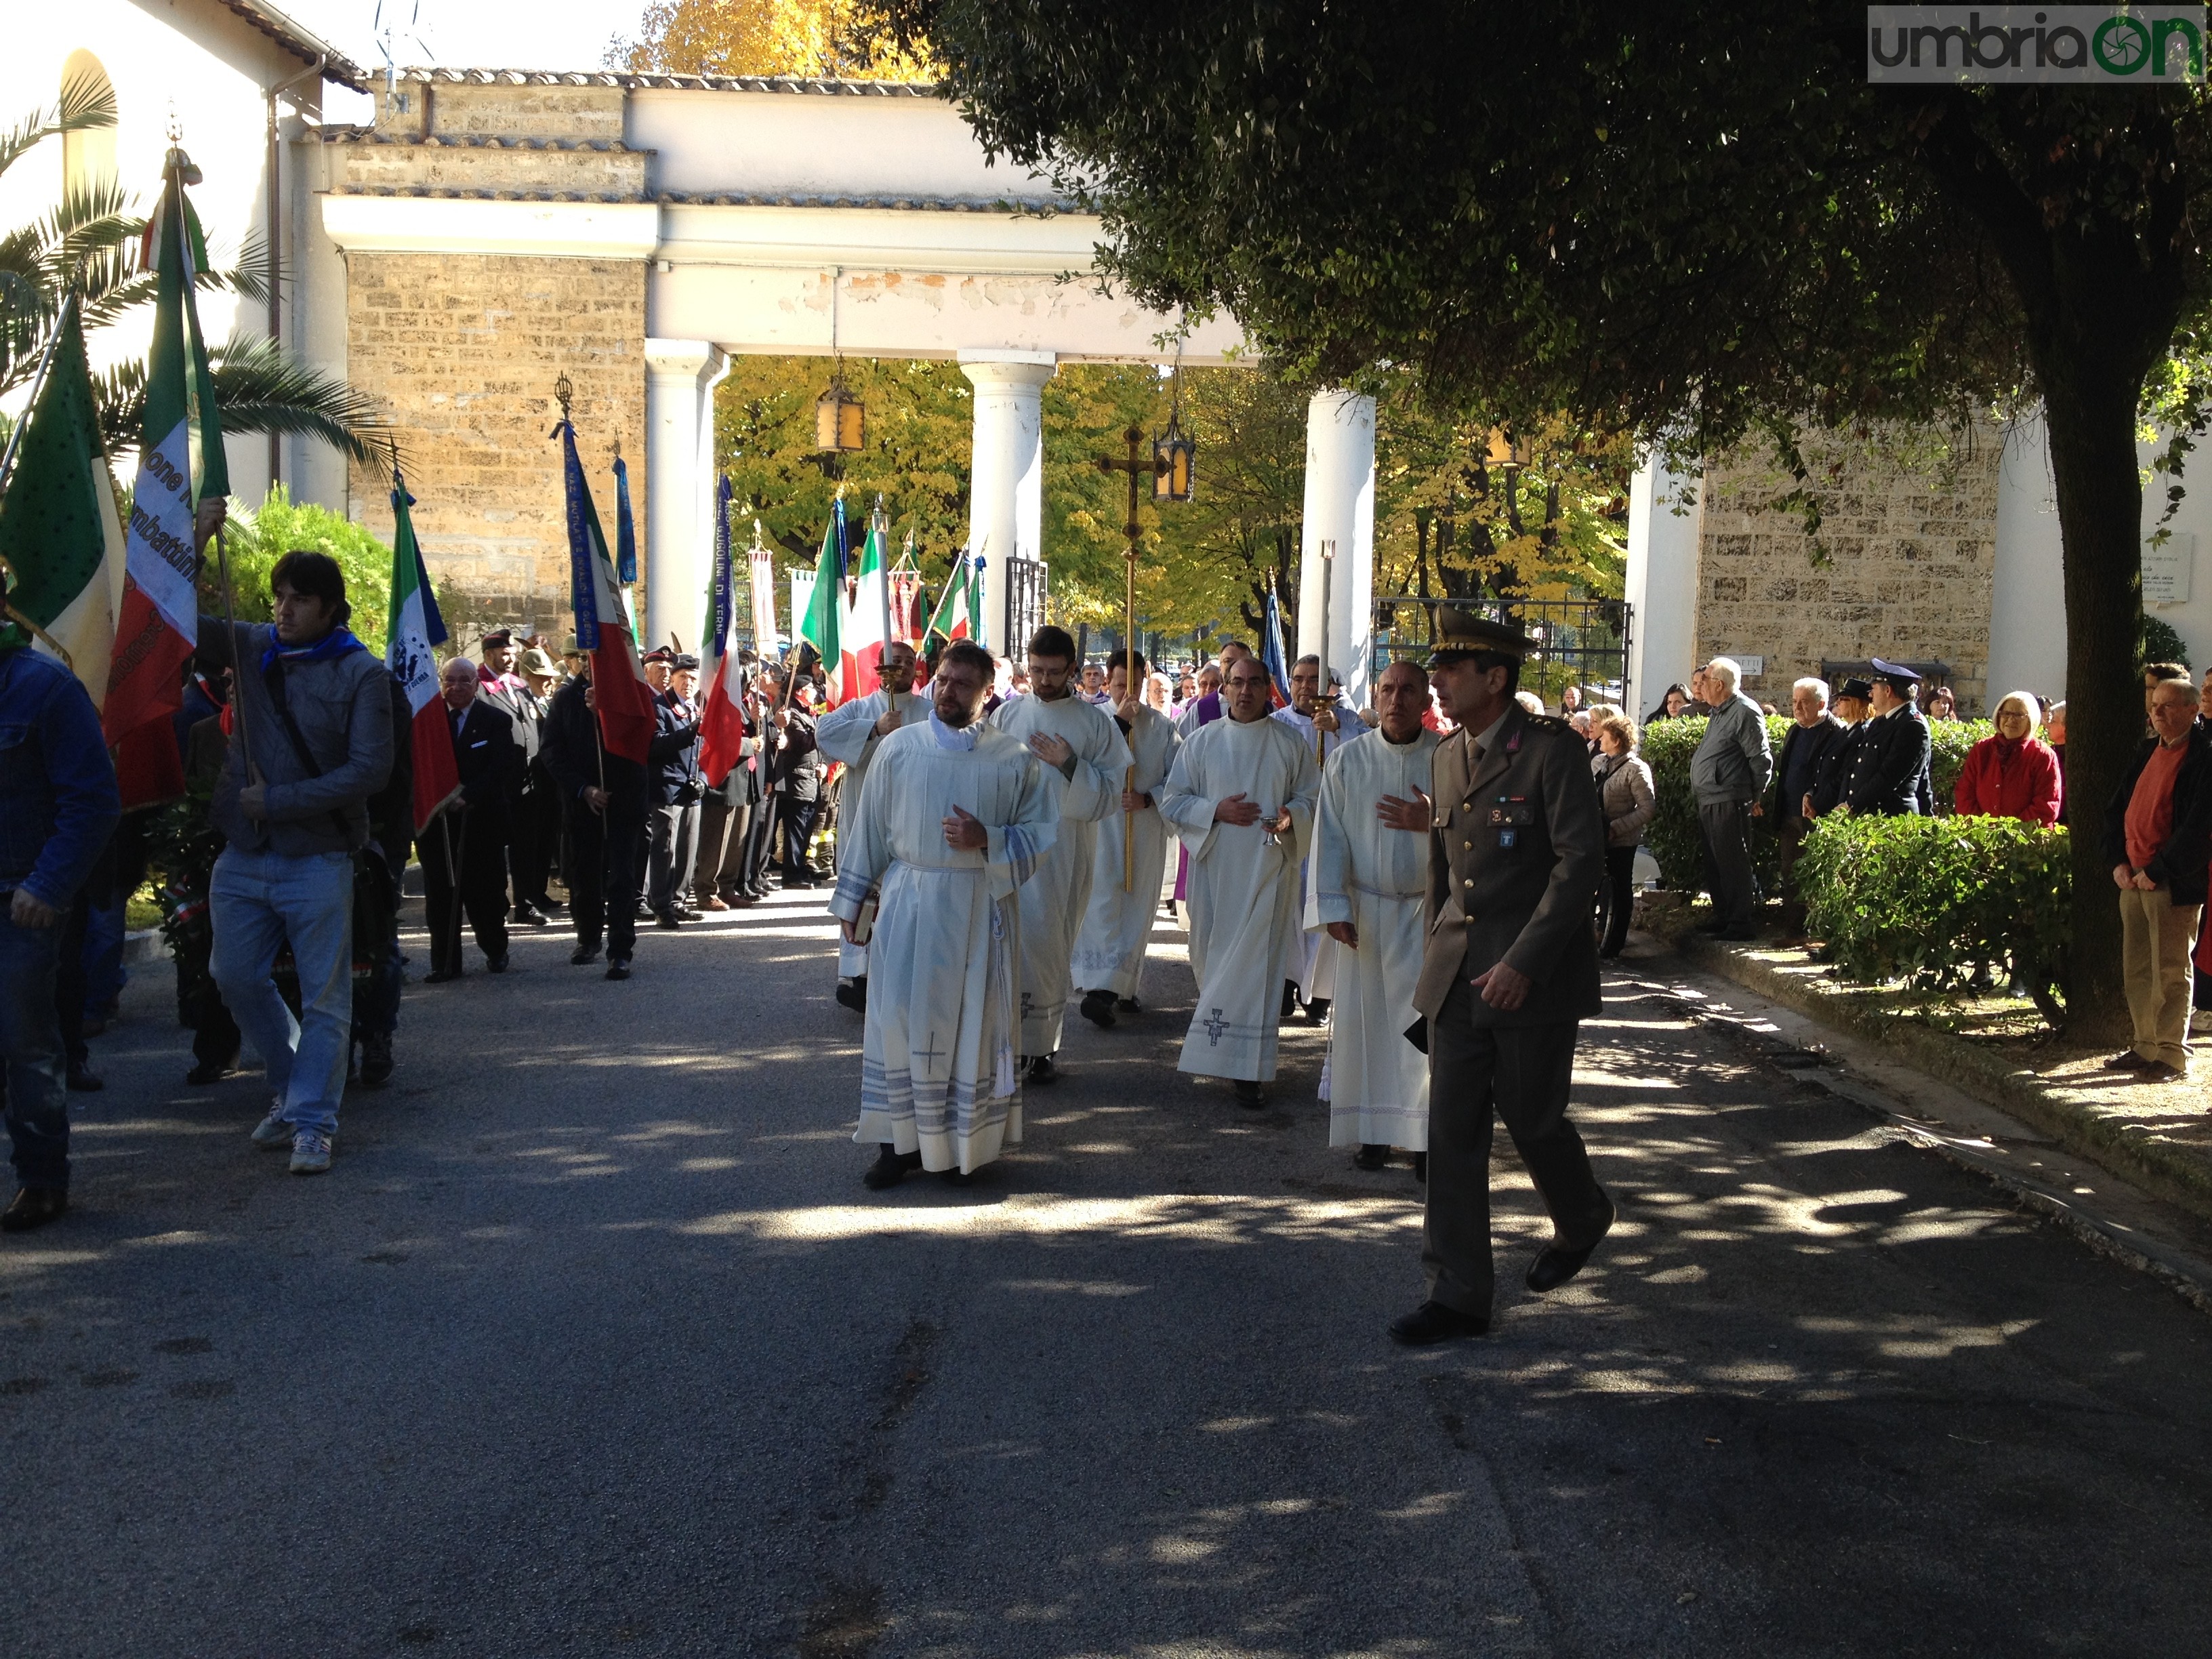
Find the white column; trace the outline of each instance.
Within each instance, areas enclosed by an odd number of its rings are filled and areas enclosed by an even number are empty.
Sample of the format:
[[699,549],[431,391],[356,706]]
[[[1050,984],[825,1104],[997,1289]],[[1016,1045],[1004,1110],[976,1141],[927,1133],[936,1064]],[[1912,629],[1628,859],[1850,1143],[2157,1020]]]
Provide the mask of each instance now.
[[[1978,715],[2012,690],[2027,689],[2061,697],[2067,682],[2067,634],[2063,589],[2063,557],[2045,423],[2039,410],[2003,434],[1996,515],[1992,603],[1984,694]],[[2153,527],[2164,506],[2159,490],[2146,490],[2142,514],[2146,529]]]
[[1310,400],[1296,653],[1301,656],[1322,652],[1322,542],[1333,542],[1335,554],[1328,562],[1327,665],[1342,678],[1347,700],[1355,709],[1366,704],[1372,638],[1375,407],[1373,398],[1340,390],[1319,392]]
[[714,459],[713,388],[728,372],[728,359],[718,347],[706,342],[649,338],[645,343],[647,373],[644,549],[640,574],[645,588],[644,648],[667,644],[672,633],[696,654],[705,611],[705,595],[712,564]]
[[[1625,594],[1632,611],[1627,714],[1638,720],[1656,706],[1667,686],[1678,681],[1686,684],[1693,661],[1704,480],[1661,470],[1647,454],[1632,482]],[[1698,505],[1683,507],[1686,493]]]
[[998,657],[1019,649],[1023,642],[1007,639],[1007,585],[1003,574],[1007,556],[1041,558],[1042,445],[1041,412],[1041,389],[1054,374],[1056,358],[1051,353],[972,350],[960,353],[961,368],[975,386],[969,552],[985,559],[982,645]]

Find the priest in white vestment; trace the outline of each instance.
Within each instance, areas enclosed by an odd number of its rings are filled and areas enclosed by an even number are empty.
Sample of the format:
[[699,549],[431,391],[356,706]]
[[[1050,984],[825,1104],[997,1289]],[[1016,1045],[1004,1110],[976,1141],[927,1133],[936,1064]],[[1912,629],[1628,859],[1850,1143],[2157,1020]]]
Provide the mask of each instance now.
[[[1328,696],[1322,694],[1320,657],[1310,653],[1298,659],[1291,670],[1291,705],[1274,711],[1272,717],[1297,731],[1325,774],[1330,760],[1345,745],[1369,730],[1358,714],[1344,705],[1334,674]],[[1310,1024],[1325,1024],[1334,993],[1338,951],[1323,927],[1316,906],[1316,890],[1310,857],[1300,875],[1303,905],[1299,954],[1285,983],[1280,1014],[1286,1020],[1302,1002]]]
[[916,1168],[964,1178],[1022,1138],[1017,994],[1023,942],[1017,890],[1034,875],[1054,840],[1056,805],[1042,766],[1026,747],[980,720],[991,680],[988,653],[961,641],[947,648],[931,718],[882,740],[830,908],[852,939],[863,924],[872,889],[881,890],[869,942],[872,982],[864,1027],[859,1141],[882,1148],[864,1179],[871,1188],[890,1187]]
[[1048,624],[1038,629],[1028,646],[1029,695],[1001,704],[989,717],[992,726],[1022,743],[1043,763],[1046,787],[1054,795],[1059,825],[1053,845],[1022,890],[1021,1054],[1030,1083],[1048,1084],[1058,1078],[1054,1056],[1060,1044],[1076,939],[1088,905],[1098,823],[1118,811],[1130,754],[1112,715],[1075,694],[1075,641],[1063,629]]
[[1189,854],[1190,956],[1199,996],[1177,1067],[1187,1073],[1231,1079],[1240,1105],[1263,1106],[1276,1066],[1279,988],[1299,943],[1299,862],[1310,839],[1319,774],[1311,749],[1287,726],[1268,718],[1269,674],[1260,660],[1244,656],[1230,669],[1224,687],[1229,717],[1208,725],[1187,741],[1175,759],[1159,806]]
[[[1115,1026],[1117,1012],[1139,1012],[1139,991],[1164,873],[1166,831],[1157,802],[1182,739],[1169,718],[1128,691],[1127,651],[1109,657],[1108,686],[1113,714],[1134,760],[1133,786],[1122,791],[1118,806],[1098,824],[1089,902],[1073,956],[1073,986],[1083,994],[1080,1012],[1103,1030]],[[1134,878],[1125,884],[1125,843],[1134,845]],[[1140,652],[1135,654],[1138,685],[1145,684],[1146,659]]]
[[[815,732],[820,753],[846,768],[840,787],[837,869],[843,870],[845,829],[859,821],[863,784],[882,739],[904,726],[926,722],[932,710],[929,696],[913,689],[918,659],[911,645],[894,641],[879,655],[878,670],[882,684],[877,691],[840,705],[818,718]],[[866,946],[840,942],[836,998],[841,1005],[864,1012],[867,992],[867,953]]]
[[1320,789],[1312,861],[1318,916],[1337,951],[1334,1004],[1322,1094],[1330,1110],[1330,1146],[1358,1147],[1354,1161],[1361,1169],[1380,1170],[1394,1146],[1414,1152],[1417,1174],[1425,1174],[1429,1071],[1427,1057],[1403,1036],[1418,1018],[1412,1002],[1425,954],[1431,761],[1441,738],[1422,725],[1429,698],[1428,676],[1419,665],[1401,662],[1388,668],[1375,689],[1380,727],[1352,741],[1331,757]]

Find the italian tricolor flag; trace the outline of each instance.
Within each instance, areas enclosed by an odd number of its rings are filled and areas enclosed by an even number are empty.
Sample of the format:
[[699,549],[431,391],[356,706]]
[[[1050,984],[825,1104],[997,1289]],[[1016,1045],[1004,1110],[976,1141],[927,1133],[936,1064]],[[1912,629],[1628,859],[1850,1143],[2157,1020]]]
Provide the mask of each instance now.
[[411,750],[414,823],[417,836],[459,790],[457,761],[434,649],[447,639],[410,518],[412,501],[396,467],[391,496],[394,514],[394,568],[391,584],[386,665],[407,692],[412,711]]
[[929,623],[927,631],[949,641],[975,637],[976,602],[971,563],[964,550],[956,555],[953,568],[936,610]]
[[709,587],[702,661],[706,688],[701,707],[701,766],[708,788],[720,787],[743,757],[739,752],[747,731],[743,703],[743,672],[729,644],[735,603],[728,516],[732,488],[726,475],[718,483],[714,566]]
[[800,639],[811,645],[817,653],[828,681],[826,708],[836,708],[852,695],[846,682],[845,659],[841,643],[844,608],[845,519],[842,497],[835,503],[831,520],[826,525],[806,612],[795,629]]
[[577,453],[574,426],[564,418],[556,432],[562,441],[567,526],[571,553],[572,596],[579,647],[591,659],[592,690],[601,739],[605,750],[641,764],[646,761],[656,725],[655,707],[650,688],[642,678],[630,627],[630,618]]
[[196,276],[207,264],[205,241],[183,188],[200,175],[180,149],[167,152],[161,203],[145,233],[144,258],[156,274],[156,307],[148,375],[142,454],[126,534],[125,575],[101,719],[106,739],[123,751],[118,769],[125,808],[159,798],[158,783],[129,763],[134,734],[171,716],[181,704],[181,670],[197,644],[195,510],[201,499],[229,492],[222,434],[194,299]]
[[841,635],[840,647],[842,664],[842,701],[869,696],[881,686],[878,665],[882,653],[893,636],[890,620],[889,561],[879,514],[872,515],[862,554],[855,571],[853,600]]

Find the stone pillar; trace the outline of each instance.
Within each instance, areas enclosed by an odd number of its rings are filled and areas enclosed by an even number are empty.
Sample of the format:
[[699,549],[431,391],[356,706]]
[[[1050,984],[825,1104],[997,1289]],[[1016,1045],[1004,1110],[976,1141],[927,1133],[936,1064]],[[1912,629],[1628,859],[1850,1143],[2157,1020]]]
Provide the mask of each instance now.
[[1008,555],[1041,558],[1042,447],[1041,414],[1041,389],[1054,374],[1056,358],[1049,352],[962,351],[961,368],[975,386],[969,552],[985,560],[981,643],[997,657],[1019,651],[1025,641],[1009,640],[1005,562]]
[[[1667,686],[1678,681],[1686,684],[1693,666],[1704,494],[1707,480],[1662,471],[1648,454],[1633,477],[1631,492],[1625,594],[1632,611],[1626,714],[1638,720],[1657,706]],[[1697,504],[1685,507],[1686,495]]]
[[697,653],[713,554],[714,441],[713,388],[728,372],[728,359],[717,346],[705,342],[649,338],[645,343],[647,369],[644,544],[641,567],[646,604],[641,649],[668,643],[672,634],[683,640],[684,650]]
[[1326,566],[1329,583],[1326,664],[1343,679],[1346,699],[1354,709],[1364,706],[1368,695],[1372,641],[1375,405],[1373,398],[1339,390],[1316,392],[1309,404],[1296,655],[1321,653],[1322,541],[1334,542],[1334,556]]

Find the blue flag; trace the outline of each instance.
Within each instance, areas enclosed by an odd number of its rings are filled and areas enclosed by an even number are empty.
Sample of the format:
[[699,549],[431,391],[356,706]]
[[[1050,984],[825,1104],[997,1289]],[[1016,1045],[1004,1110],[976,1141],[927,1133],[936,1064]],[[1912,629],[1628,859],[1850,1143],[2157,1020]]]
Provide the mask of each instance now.
[[1271,588],[1265,598],[1261,658],[1271,678],[1274,689],[1274,706],[1288,708],[1291,702],[1286,658],[1279,605],[1276,594]]
[[625,587],[635,586],[638,579],[637,549],[626,465],[618,453],[613,463],[617,495],[617,535],[616,567],[617,581]]
[[725,653],[734,614],[734,592],[729,513],[733,490],[726,474],[718,480],[714,563],[708,598],[708,612],[702,638],[708,642],[702,661],[710,661]]

